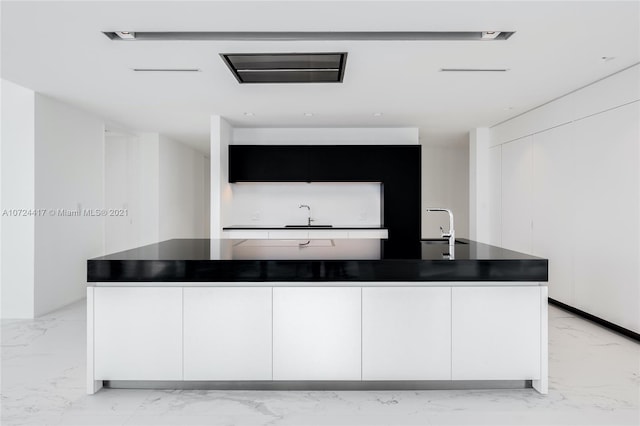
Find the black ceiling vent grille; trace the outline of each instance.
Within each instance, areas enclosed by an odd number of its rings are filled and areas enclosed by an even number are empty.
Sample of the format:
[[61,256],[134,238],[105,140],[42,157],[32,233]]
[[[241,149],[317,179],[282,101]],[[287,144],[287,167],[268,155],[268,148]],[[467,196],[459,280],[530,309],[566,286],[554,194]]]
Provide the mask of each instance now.
[[221,54],[221,56],[239,83],[341,83],[343,79],[347,53],[261,53],[253,54],[243,53],[241,54]]

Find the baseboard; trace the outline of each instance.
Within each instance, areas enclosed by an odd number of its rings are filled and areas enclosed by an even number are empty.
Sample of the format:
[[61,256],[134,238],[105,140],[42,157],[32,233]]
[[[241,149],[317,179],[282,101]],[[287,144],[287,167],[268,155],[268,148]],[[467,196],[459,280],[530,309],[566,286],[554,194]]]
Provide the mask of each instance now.
[[605,320],[601,318],[551,298],[548,298],[549,303],[579,316],[583,318],[591,321],[620,334],[621,334],[634,340],[640,342],[640,334],[611,322]]
[[412,381],[144,381],[110,380],[104,382],[104,388],[123,389],[156,389],[201,390],[279,390],[307,391],[318,390],[350,391],[361,390],[451,390],[502,389],[515,389],[532,388],[532,380],[444,380],[424,381],[420,380]]

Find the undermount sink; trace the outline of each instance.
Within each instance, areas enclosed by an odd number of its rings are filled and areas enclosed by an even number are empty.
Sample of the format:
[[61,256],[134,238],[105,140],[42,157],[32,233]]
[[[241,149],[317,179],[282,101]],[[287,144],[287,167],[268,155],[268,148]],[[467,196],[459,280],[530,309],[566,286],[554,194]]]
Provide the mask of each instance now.
[[[448,244],[450,240],[446,239],[439,239],[433,238],[435,239],[421,239],[422,242],[425,242],[431,244]],[[459,244],[468,245],[468,242],[456,239],[454,243]]]
[[332,228],[332,225],[285,225],[285,228],[328,228]]

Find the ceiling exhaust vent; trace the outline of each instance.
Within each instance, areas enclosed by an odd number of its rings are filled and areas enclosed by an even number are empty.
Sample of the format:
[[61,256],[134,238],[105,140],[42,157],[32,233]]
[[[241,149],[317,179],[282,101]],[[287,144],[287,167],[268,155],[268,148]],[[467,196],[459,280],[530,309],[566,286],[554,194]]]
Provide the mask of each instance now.
[[239,83],[341,83],[343,79],[347,53],[262,53],[250,54],[246,53],[236,54],[224,54],[220,55]]

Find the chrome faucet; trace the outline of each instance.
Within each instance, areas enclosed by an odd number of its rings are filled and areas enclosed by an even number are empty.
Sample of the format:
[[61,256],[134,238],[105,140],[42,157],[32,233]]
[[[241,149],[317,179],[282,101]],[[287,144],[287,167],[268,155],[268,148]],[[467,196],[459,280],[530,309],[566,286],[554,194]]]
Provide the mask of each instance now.
[[449,231],[445,232],[441,225],[440,227],[441,233],[441,238],[449,238],[449,246],[455,246],[455,240],[454,219],[453,214],[450,209],[440,208],[426,208],[427,212],[447,212],[449,215]]
[[315,221],[315,220],[311,218],[311,209],[309,205],[302,204],[298,206],[300,207],[298,208],[307,208],[308,210],[308,222],[307,226],[311,226],[311,222]]

